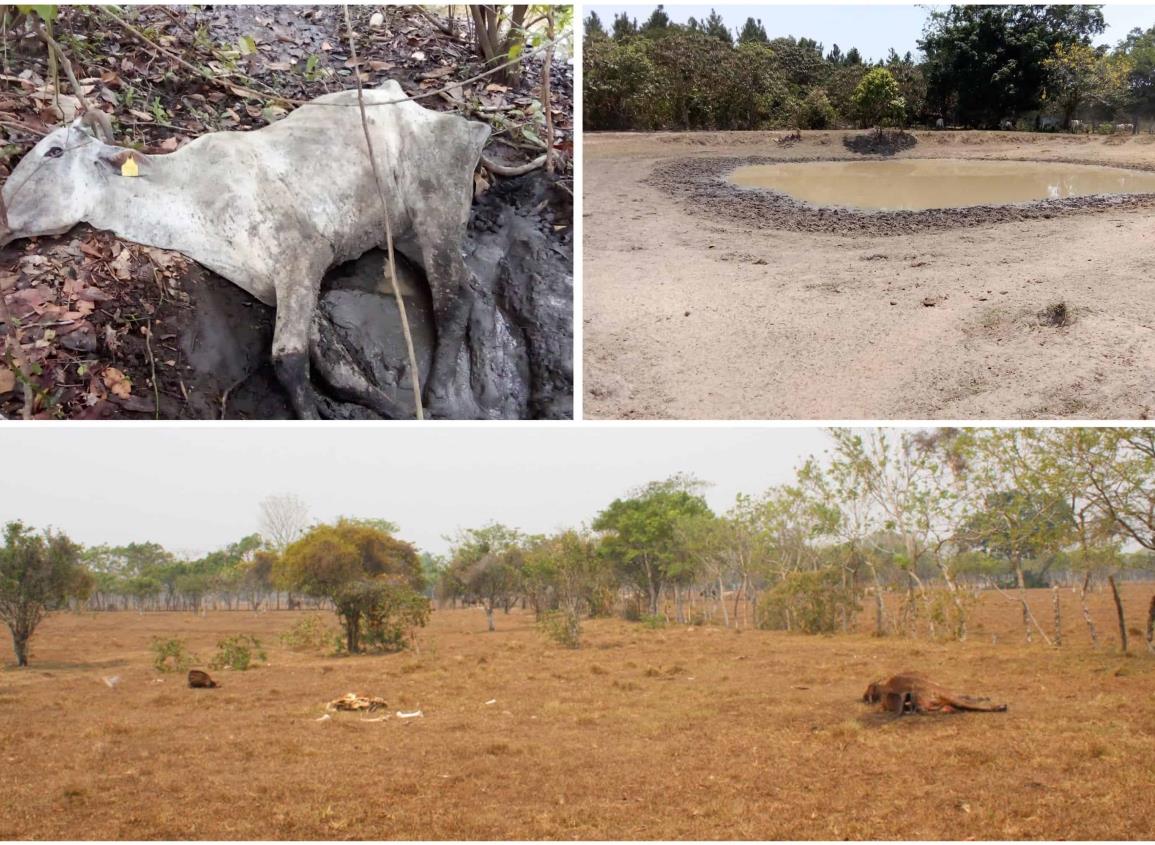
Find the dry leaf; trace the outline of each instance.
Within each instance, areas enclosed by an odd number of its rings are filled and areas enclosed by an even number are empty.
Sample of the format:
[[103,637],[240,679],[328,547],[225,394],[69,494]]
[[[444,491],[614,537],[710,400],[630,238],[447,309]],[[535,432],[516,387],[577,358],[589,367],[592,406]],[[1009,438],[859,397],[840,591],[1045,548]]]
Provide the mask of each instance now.
[[14,372],[5,368],[0,368],[0,395],[15,390],[16,380]]
[[104,384],[112,394],[120,398],[125,399],[129,398],[131,394],[132,386],[131,382],[123,372],[116,368],[112,367],[107,367],[102,374],[102,380]]

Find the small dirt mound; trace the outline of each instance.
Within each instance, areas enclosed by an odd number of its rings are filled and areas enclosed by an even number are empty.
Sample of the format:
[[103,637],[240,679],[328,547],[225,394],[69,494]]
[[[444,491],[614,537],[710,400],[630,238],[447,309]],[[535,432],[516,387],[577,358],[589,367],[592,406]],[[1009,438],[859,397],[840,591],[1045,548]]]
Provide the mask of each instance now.
[[914,147],[918,144],[917,138],[911,133],[901,131],[892,133],[877,133],[873,132],[854,136],[844,136],[843,141],[844,146],[852,152],[864,155],[872,155],[891,156]]

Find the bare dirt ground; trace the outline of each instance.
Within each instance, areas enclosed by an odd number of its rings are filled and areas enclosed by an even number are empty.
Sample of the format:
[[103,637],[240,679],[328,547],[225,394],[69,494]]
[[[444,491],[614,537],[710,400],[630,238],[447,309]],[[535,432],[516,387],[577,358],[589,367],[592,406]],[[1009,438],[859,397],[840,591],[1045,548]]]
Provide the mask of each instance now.
[[[775,160],[860,159],[842,143],[853,132],[810,132],[790,147],[774,141],[784,133],[588,134],[585,139],[584,346],[585,415],[590,418],[757,419],[1147,419],[1155,412],[1155,385],[1148,376],[1155,364],[1155,215],[1149,202],[966,215],[931,224],[897,216],[885,227],[801,221],[783,229],[763,211],[725,209],[713,198],[673,193],[662,173],[678,160],[761,157]],[[916,143],[896,156],[1056,160],[1155,169],[1155,136],[1101,137],[995,132],[915,132]],[[1061,303],[1069,319],[1054,326],[1042,312]]]
[[[1092,652],[1081,619],[1067,607],[1063,649],[1023,645],[1015,606],[998,595],[984,595],[971,639],[963,644],[852,635],[813,637],[706,626],[655,630],[615,620],[587,622],[585,648],[568,652],[544,641],[528,613],[500,614],[490,635],[480,609],[438,611],[420,638],[420,654],[349,658],[287,651],[276,638],[304,613],[60,614],[49,618],[34,642],[32,668],[0,670],[0,839],[534,839],[1145,838],[1154,827],[1155,664],[1136,637],[1131,658],[1118,655],[1109,595],[1092,596],[1104,647]],[[254,633],[268,648],[270,665],[245,672],[220,672],[221,690],[195,690],[150,668],[150,636],[181,636],[204,658],[222,635]],[[890,717],[859,701],[867,682],[904,670],[921,670],[956,690],[1006,701],[1008,713]],[[389,711],[422,709],[423,718],[361,721],[377,714],[339,713],[321,722],[325,702],[351,691],[386,698]],[[1152,586],[1129,583],[1124,593],[1131,625],[1141,625]],[[1036,614],[1045,619],[1051,596],[1033,592]],[[115,689],[101,680],[119,675]]]

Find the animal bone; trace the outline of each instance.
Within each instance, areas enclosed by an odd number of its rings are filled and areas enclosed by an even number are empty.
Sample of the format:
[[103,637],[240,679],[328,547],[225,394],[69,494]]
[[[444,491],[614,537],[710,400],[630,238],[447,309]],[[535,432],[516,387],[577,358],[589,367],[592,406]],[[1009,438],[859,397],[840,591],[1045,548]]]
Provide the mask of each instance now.
[[[277,309],[272,352],[276,372],[300,418],[318,418],[322,406],[310,379],[310,364],[338,395],[392,418],[409,414],[364,377],[348,357],[321,355],[315,314],[323,272],[385,243],[385,220],[367,152],[355,90],[320,96],[276,123],[255,131],[208,133],[168,155],[146,155],[99,140],[91,125],[101,120],[94,111],[45,137],[21,160],[2,188],[9,226],[0,232],[0,246],[16,238],[62,234],[82,221],[141,244],[181,252]],[[384,185],[396,249],[425,270],[431,288],[437,340],[425,394],[432,415],[481,415],[472,397],[452,396],[467,379],[456,378],[474,297],[462,250],[472,197],[472,176],[490,131],[487,125],[432,111],[408,99],[397,82],[364,92],[373,147]],[[126,179],[121,169],[131,157],[140,175]]]
[[871,683],[863,695],[863,702],[881,704],[882,709],[900,715],[912,713],[969,711],[992,712],[1003,712],[1007,710],[1007,704],[991,704],[989,699],[972,697],[951,692],[920,673],[908,672],[895,675],[888,679]]

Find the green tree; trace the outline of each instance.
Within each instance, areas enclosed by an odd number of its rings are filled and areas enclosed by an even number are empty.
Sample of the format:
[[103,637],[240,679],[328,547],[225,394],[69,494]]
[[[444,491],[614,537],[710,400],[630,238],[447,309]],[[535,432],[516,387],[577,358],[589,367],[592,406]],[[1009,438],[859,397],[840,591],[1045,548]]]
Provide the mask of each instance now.
[[905,103],[900,93],[899,87],[891,72],[885,68],[879,67],[871,70],[862,78],[851,99],[856,113],[866,126],[876,126],[880,135],[884,126],[901,124],[905,111]]
[[595,518],[592,528],[602,534],[601,550],[617,567],[622,576],[647,596],[650,615],[658,615],[660,597],[671,577],[672,571],[685,557],[686,553],[678,527],[680,520],[710,511],[699,491],[703,484],[691,478],[675,476],[662,482],[653,482],[634,492],[627,498],[615,500]]
[[1039,108],[1047,79],[1046,59],[1053,55],[1056,45],[1088,44],[1091,36],[1101,33],[1106,26],[1099,6],[1019,5],[964,5],[931,12],[919,44],[927,59],[928,95],[934,110],[945,115],[954,112],[957,124],[996,127],[1001,119]]
[[1130,65],[1128,84],[1129,98],[1129,106],[1136,114],[1134,122],[1138,123],[1139,115],[1144,114],[1148,116],[1155,114],[1155,25],[1145,31],[1135,27],[1118,45],[1113,53],[1117,56],[1127,59]]
[[638,34],[638,27],[636,21],[629,18],[627,14],[623,13],[615,15],[612,27],[612,36],[615,41],[622,41]]
[[419,557],[412,545],[372,526],[342,520],[333,525],[318,525],[288,547],[276,563],[275,578],[282,585],[310,596],[331,600],[345,629],[346,647],[351,654],[361,652],[363,639],[378,636],[383,617],[390,609],[407,602],[406,592],[420,595],[425,585]]
[[608,35],[601,20],[596,11],[591,11],[584,21],[584,36],[587,40],[598,39],[606,39]]
[[1063,125],[1068,126],[1080,108],[1088,105],[1104,107],[1109,114],[1126,105],[1133,61],[1125,55],[1110,54],[1083,44],[1060,44],[1055,45],[1053,53],[1043,62],[1048,74],[1047,100],[1056,103],[1062,112]]
[[728,46],[733,45],[733,37],[723,18],[712,8],[710,14],[706,19],[702,27],[702,31],[707,35],[715,38],[723,42]]
[[523,537],[519,531],[498,523],[491,523],[481,528],[465,530],[458,535],[450,552],[450,569],[454,571],[464,588],[465,595],[481,601],[486,612],[488,631],[495,631],[495,609],[500,606],[508,609],[521,588],[524,560]]
[[50,611],[63,607],[69,598],[86,596],[90,585],[88,574],[80,562],[80,547],[63,534],[50,529],[39,534],[18,521],[7,523],[4,533],[4,544],[0,551],[0,618],[10,629],[18,667],[28,666],[28,644],[36,629]]
[[756,20],[752,17],[748,17],[738,36],[738,43],[754,43],[769,44],[769,39],[767,33],[760,19]]

